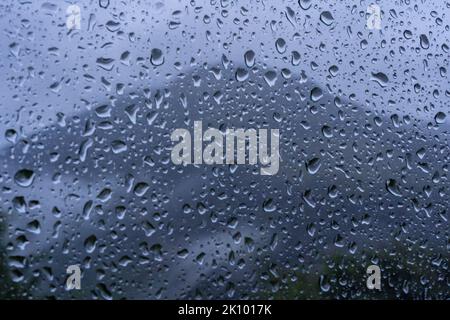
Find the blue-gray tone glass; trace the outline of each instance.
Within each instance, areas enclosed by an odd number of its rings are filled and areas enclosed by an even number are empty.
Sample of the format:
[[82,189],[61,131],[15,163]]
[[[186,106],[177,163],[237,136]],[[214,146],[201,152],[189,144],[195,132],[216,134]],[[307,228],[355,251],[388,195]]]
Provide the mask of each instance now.
[[[121,299],[219,298],[248,299],[382,299],[386,298],[449,299],[449,120],[449,1],[252,1],[159,1],[147,0],[25,1],[3,0],[0,4],[0,298]],[[177,127],[192,130],[194,121],[202,121],[205,128],[280,129],[280,169],[274,176],[259,175],[259,165],[174,165],[171,160],[171,134]],[[81,266],[81,290],[66,290],[67,268],[71,265]],[[381,269],[381,290],[368,290],[366,269],[373,264]],[[370,4],[380,7],[379,26],[374,24]]]

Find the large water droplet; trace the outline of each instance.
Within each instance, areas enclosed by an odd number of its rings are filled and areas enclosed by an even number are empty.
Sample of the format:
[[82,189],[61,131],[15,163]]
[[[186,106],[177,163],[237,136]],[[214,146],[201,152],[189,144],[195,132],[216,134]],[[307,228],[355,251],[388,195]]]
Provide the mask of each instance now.
[[151,50],[151,55],[150,59],[152,64],[155,66],[159,66],[163,64],[164,62],[164,58],[163,54],[161,50],[157,48],[155,48]]
[[446,114],[443,112],[440,112],[436,113],[434,120],[435,119],[436,124],[441,124],[445,123],[446,119]]
[[249,74],[247,70],[243,68],[238,68],[236,72],[236,80],[240,82],[242,82],[246,80],[248,78]]
[[250,68],[254,66],[255,62],[255,55],[254,51],[250,50],[249,50],[244,54],[244,58],[246,66]]
[[265,212],[272,212],[276,210],[276,206],[271,198],[267,199],[263,202],[263,208]]
[[35,176],[34,172],[31,170],[27,169],[24,169],[17,171],[14,177],[14,180],[19,186],[24,187],[28,187],[33,183]]
[[298,2],[300,6],[303,10],[308,10],[311,6],[311,4],[312,0],[299,0]]
[[396,180],[392,179],[388,179],[386,183],[386,188],[388,191],[390,193],[395,196],[399,197],[403,196],[402,195],[400,191],[397,183]]
[[428,49],[429,47],[429,42],[428,38],[425,34],[421,34],[420,37],[420,46],[424,49]]
[[296,51],[292,51],[292,65],[296,66],[300,64],[300,60],[301,58],[300,53],[299,53]]
[[116,140],[112,142],[112,150],[114,154],[119,154],[117,153],[125,152],[127,150],[127,146],[124,141],[118,140]]
[[314,174],[318,172],[321,166],[321,162],[319,158],[314,158],[306,162],[306,167],[308,171],[310,174]]
[[271,87],[273,87],[275,84],[277,79],[277,75],[275,71],[269,70],[271,71],[267,71],[264,75],[264,78],[267,84]]
[[5,136],[6,140],[14,144],[16,143],[18,135],[16,131],[13,129],[8,129],[7,131],[6,129]]
[[276,41],[276,51],[277,49],[278,53],[283,54],[286,50],[286,43],[284,39],[280,38],[279,37]]
[[378,83],[381,87],[385,87],[389,81],[389,80],[386,74],[382,73],[383,72],[380,72],[376,73],[372,73],[372,78],[370,79]]
[[310,95],[312,101],[315,102],[319,101],[323,96],[322,88],[316,87],[312,89]]
[[95,235],[92,235],[85,239],[84,246],[87,253],[92,253],[95,249],[97,241],[97,239]]

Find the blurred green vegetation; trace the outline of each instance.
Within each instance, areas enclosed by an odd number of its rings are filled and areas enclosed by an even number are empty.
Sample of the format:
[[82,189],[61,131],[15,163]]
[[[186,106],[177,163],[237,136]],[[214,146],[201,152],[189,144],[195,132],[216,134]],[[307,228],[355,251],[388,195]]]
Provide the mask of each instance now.
[[[28,281],[23,281],[19,283],[14,282],[12,275],[13,270],[8,267],[8,255],[5,246],[4,240],[6,236],[6,222],[4,217],[0,216],[0,300],[14,300],[37,299],[57,299],[58,297],[51,295],[45,295],[45,293],[40,293],[39,290],[32,291],[39,287],[39,282],[43,280],[41,279],[33,277]],[[89,299],[93,293],[86,288],[82,288],[81,290],[74,290],[70,291],[70,299],[80,300],[83,299]],[[42,256],[32,256],[33,261],[38,261],[42,259]]]

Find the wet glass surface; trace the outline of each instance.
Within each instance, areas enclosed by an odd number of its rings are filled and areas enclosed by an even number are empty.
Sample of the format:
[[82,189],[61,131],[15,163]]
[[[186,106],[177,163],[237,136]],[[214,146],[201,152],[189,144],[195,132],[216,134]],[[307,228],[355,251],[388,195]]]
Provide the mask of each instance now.
[[[97,1],[3,1],[0,5],[0,167],[0,298],[155,299],[182,298],[284,299],[449,298],[449,129],[449,2],[440,0],[416,3],[412,1],[379,1],[380,27],[367,21],[373,18],[368,2],[326,1]],[[279,170],[273,175],[262,175],[259,164],[176,165],[171,159],[172,132],[181,127],[193,132],[194,121],[202,121],[204,128],[279,129]],[[82,272],[81,290],[66,290],[67,267],[78,264]],[[367,269],[372,264],[381,269],[381,291],[366,288]]]

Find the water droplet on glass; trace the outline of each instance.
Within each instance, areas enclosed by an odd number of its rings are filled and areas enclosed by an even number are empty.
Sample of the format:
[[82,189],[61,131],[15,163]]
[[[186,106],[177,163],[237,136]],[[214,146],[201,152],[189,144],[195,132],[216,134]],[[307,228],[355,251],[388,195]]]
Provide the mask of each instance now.
[[385,87],[389,81],[389,80],[386,74],[382,73],[383,72],[380,72],[376,73],[372,73],[372,78],[370,79],[378,83],[381,87]]
[[275,71],[269,70],[271,71],[267,71],[264,75],[264,79],[269,86],[272,87],[275,85],[277,79],[277,75]]
[[312,101],[315,102],[319,101],[323,96],[322,88],[316,87],[312,89],[310,95]]
[[254,66],[255,62],[255,54],[253,50],[249,50],[244,54],[244,58],[246,66],[250,68]]
[[424,49],[428,49],[429,47],[429,42],[428,38],[425,34],[421,34],[420,37],[420,46]]
[[282,38],[278,38],[276,41],[276,51],[277,49],[278,53],[283,54],[286,50],[286,43],[284,39]]
[[445,123],[446,119],[446,114],[443,112],[440,112],[436,113],[434,120],[435,119],[436,124],[441,124]]
[[155,66],[159,66],[163,64],[164,62],[164,58],[163,54],[161,50],[157,48],[155,48],[151,50],[151,55],[150,59],[152,64]]
[[236,72],[236,80],[240,82],[247,80],[249,73],[247,69],[242,68],[238,68]]
[[326,25],[329,26],[334,22],[334,18],[330,12],[328,11],[323,11],[320,15],[320,21]]
[[33,183],[35,176],[35,175],[34,171],[27,169],[24,169],[17,171],[14,177],[14,180],[19,186],[24,187],[28,187]]

